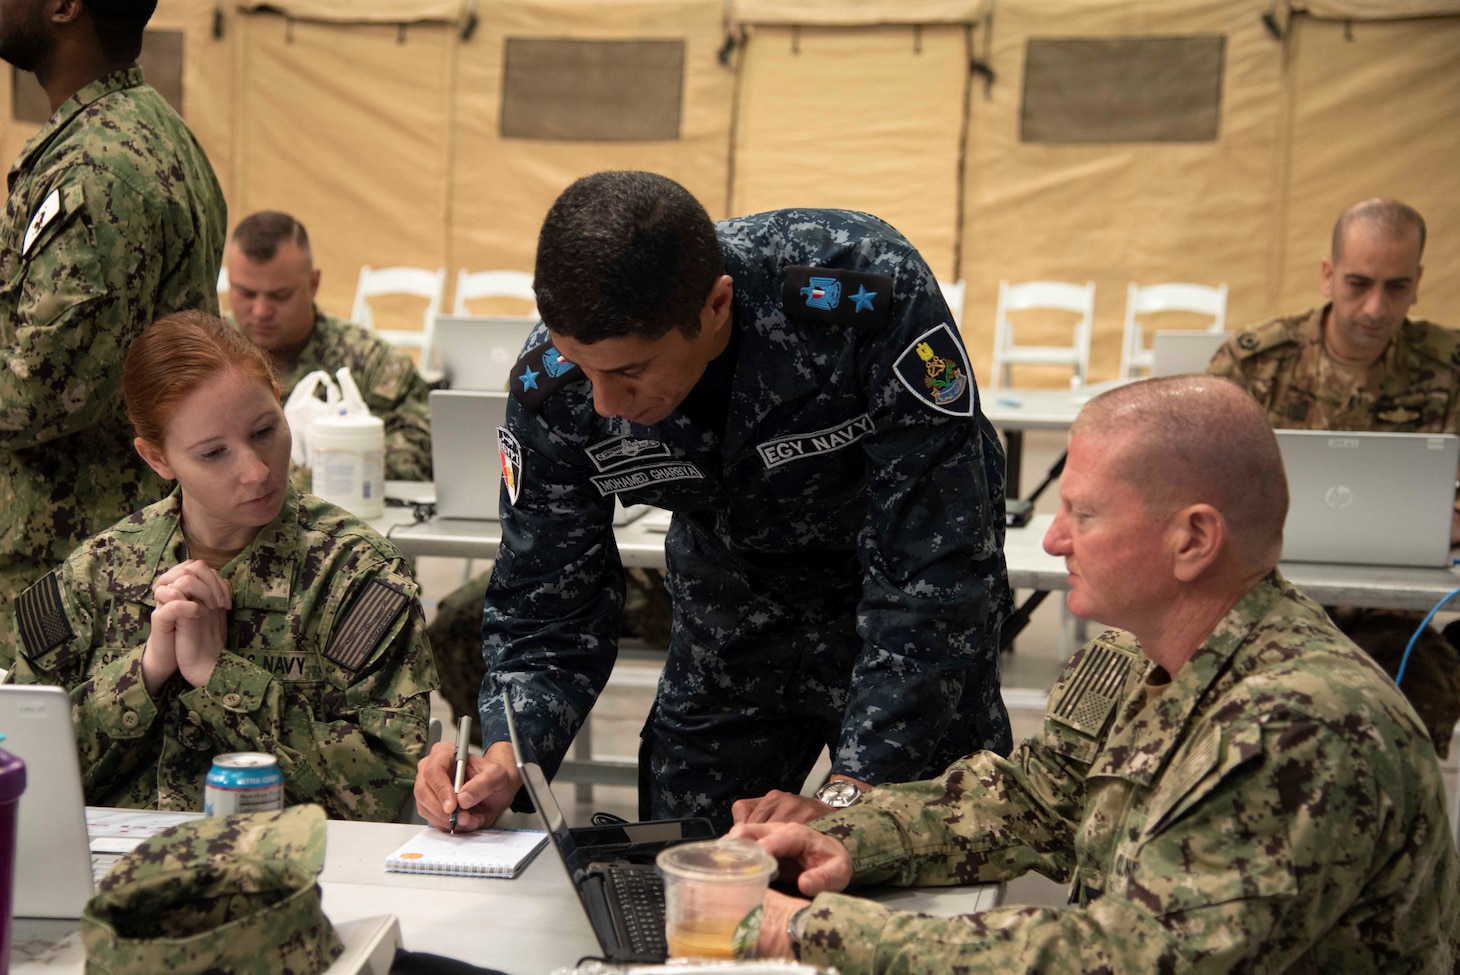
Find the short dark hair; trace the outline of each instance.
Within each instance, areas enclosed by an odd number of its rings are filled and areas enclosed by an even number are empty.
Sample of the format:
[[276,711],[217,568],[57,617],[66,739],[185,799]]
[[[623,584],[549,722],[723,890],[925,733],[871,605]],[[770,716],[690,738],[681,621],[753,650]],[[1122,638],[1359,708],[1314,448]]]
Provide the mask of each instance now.
[[635,171],[606,171],[581,178],[568,187],[550,208],[539,236],[533,283],[540,315],[551,331],[585,343],[631,335],[654,340],[676,327],[689,339],[700,332],[699,314],[716,280],[723,272],[723,259],[713,223],[703,206],[681,185],[661,175]]
[[304,226],[289,214],[278,211],[260,211],[241,220],[233,231],[232,239],[248,259],[257,264],[267,263],[275,257],[281,243],[290,239],[307,257],[311,255],[308,233]]
[[80,0],[90,16],[103,52],[110,61],[135,61],[141,52],[144,29],[157,8],[157,0]]
[[1418,232],[1419,254],[1422,258],[1427,234],[1425,221],[1418,211],[1398,200],[1385,198],[1372,198],[1352,205],[1340,215],[1334,226],[1331,242],[1331,259],[1335,264],[1341,259],[1349,227],[1356,222],[1361,222],[1383,231],[1394,238],[1400,238],[1408,227],[1416,227]]

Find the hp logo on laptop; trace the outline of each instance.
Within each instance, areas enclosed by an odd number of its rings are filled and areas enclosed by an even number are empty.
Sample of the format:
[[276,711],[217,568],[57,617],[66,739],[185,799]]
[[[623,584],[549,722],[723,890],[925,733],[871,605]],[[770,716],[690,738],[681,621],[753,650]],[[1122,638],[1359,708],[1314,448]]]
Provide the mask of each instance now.
[[1332,510],[1339,511],[1348,508],[1354,500],[1353,492],[1346,486],[1340,484],[1327,489],[1324,495],[1325,504]]

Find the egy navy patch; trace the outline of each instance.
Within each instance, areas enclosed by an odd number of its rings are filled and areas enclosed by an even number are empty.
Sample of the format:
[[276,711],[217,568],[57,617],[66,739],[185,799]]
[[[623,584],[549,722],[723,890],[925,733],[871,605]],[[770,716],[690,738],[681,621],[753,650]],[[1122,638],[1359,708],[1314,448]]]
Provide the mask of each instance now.
[[902,353],[894,365],[894,370],[900,381],[913,395],[938,411],[956,416],[972,416],[974,408],[970,368],[963,347],[945,322],[916,338]]

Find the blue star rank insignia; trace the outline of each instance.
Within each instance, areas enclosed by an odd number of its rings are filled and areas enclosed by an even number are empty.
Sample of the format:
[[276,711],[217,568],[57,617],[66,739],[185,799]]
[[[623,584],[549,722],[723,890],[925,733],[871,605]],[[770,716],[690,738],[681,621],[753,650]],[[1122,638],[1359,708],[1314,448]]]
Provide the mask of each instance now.
[[534,412],[538,411],[547,397],[562,386],[582,379],[583,375],[576,365],[561,355],[550,339],[526,352],[510,371],[509,386],[512,394],[528,409]]
[[878,328],[886,322],[891,304],[892,279],[885,275],[822,267],[792,266],[785,268],[782,286],[782,304],[786,313],[793,317],[869,329]]

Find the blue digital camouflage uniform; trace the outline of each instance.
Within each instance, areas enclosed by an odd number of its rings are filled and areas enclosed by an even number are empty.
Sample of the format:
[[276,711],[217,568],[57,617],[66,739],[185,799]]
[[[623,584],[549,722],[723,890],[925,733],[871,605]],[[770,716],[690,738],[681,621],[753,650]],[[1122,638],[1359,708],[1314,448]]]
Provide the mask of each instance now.
[[996,434],[980,411],[977,389],[959,336],[929,268],[906,240],[880,219],[846,211],[786,210],[723,221],[717,228],[735,296],[731,320],[739,342],[724,437],[679,411],[651,428],[594,413],[591,385],[546,343],[529,351],[514,369],[503,449],[509,469],[503,488],[503,540],[485,603],[483,633],[488,672],[480,702],[485,742],[507,738],[498,692],[510,687],[519,723],[552,774],[607,678],[615,656],[625,583],[610,524],[615,495],[626,504],[647,502],[676,512],[666,540],[667,585],[674,608],[669,653],[640,753],[640,804],[646,816],[708,815],[726,825],[734,799],[799,787],[823,744],[831,748],[833,771],[876,783],[918,778],[977,748],[1008,752],[1011,736],[999,688],[998,637],[1011,603],[1003,557],[1004,457]]
[[1417,717],[1387,677],[1334,627],[1323,611],[1274,572],[1243,597],[1169,684],[1128,633],[1109,631],[1074,657],[1051,693],[1042,732],[1021,744],[1007,760],[985,753],[954,763],[939,779],[872,790],[862,803],[811,824],[845,844],[853,858],[854,884],[945,885],[1002,881],[1032,870],[1073,885],[1077,902],[1069,909],[1008,906],[954,919],[900,913],[843,893],[816,896],[801,947],[802,961],[854,975],[865,972],[1076,975],[1091,972],[1237,972],[1450,973],[1460,914],[1460,865],[1448,825],[1439,764]]
[[[8,607],[20,592],[67,556],[79,542],[167,492],[166,484],[132,450],[133,432],[123,410],[120,382],[126,347],[142,329],[167,313],[187,309],[218,310],[216,288],[226,228],[226,208],[220,187],[202,149],[177,115],[134,67],[85,86],[59,108],[10,168],[8,198],[0,228],[0,602]],[[8,612],[0,613],[0,667],[7,666],[17,650]]]
[[219,573],[233,588],[227,643],[206,686],[192,687],[177,673],[151,698],[142,680],[141,661],[150,631],[154,579],[188,557],[180,525],[181,495],[177,492],[92,538],[21,596],[16,609],[23,648],[10,679],[18,683],[45,683],[67,687],[73,701],[86,800],[93,805],[202,811],[204,778],[216,754],[258,750],[276,755],[283,773],[286,804],[317,802],[334,818],[393,821],[411,794],[429,719],[429,694],[436,682],[416,586],[408,563],[387,540],[345,510],[290,488],[280,514]]

